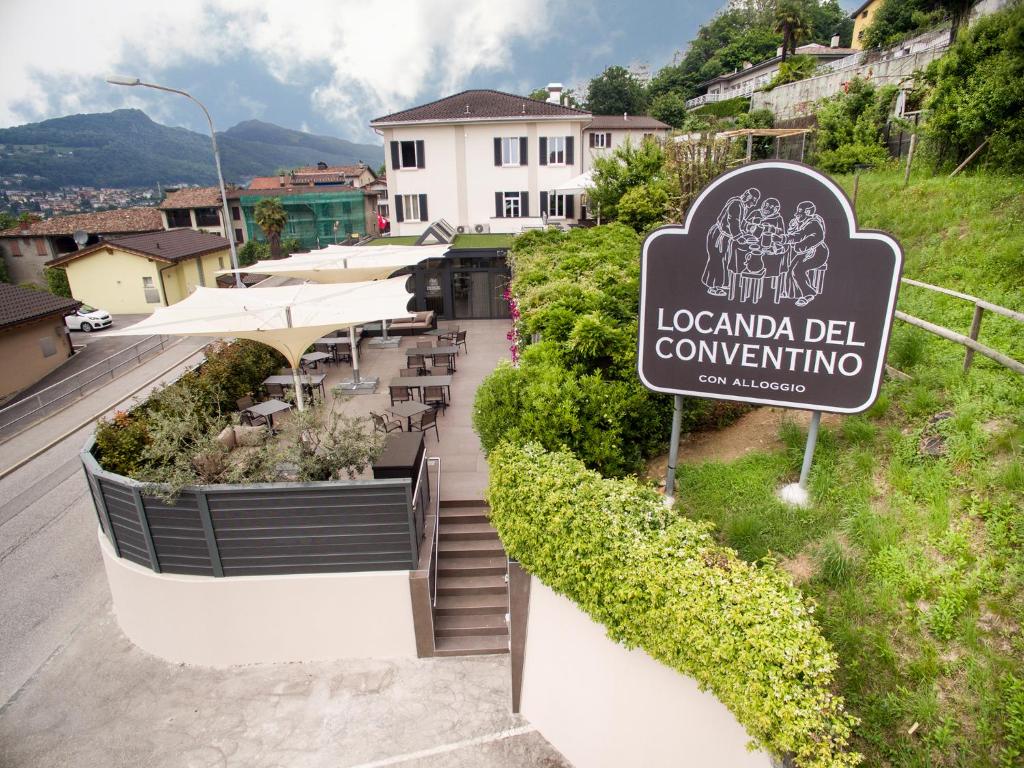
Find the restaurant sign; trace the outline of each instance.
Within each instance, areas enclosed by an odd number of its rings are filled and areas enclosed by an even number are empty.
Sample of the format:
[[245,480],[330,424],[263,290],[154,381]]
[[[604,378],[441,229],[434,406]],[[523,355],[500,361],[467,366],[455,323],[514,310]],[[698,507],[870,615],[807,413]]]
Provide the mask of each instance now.
[[664,226],[645,239],[642,254],[638,369],[642,383],[654,391],[842,413],[856,413],[868,408],[878,394],[902,265],[902,252],[897,242],[885,233],[857,229],[851,202],[831,179],[800,163],[769,161],[747,164],[714,180],[691,206],[684,226]]

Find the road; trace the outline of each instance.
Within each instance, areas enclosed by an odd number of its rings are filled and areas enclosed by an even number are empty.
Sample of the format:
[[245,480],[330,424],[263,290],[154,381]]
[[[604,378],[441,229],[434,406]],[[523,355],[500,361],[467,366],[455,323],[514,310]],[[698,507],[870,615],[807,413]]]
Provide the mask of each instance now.
[[[110,599],[96,540],[97,521],[78,456],[93,424],[74,429],[115,403],[123,407],[125,396],[182,358],[196,353],[204,344],[203,340],[187,339],[106,386],[0,446],[0,472],[4,472],[61,435],[69,433],[51,448],[0,480],[0,621],[0,708],[4,705],[51,655],[58,651],[84,622],[94,617]],[[142,390],[146,392],[177,373],[178,368]]]

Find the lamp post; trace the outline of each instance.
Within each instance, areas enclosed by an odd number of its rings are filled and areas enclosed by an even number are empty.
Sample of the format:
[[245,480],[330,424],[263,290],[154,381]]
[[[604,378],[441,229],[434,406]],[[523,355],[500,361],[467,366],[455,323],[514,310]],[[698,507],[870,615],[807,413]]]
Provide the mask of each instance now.
[[235,277],[235,284],[237,288],[245,288],[238,270],[240,270],[234,233],[226,197],[226,192],[213,121],[206,107],[197,99],[185,91],[156,84],[143,82],[138,78],[112,76],[105,79],[109,84],[132,87],[140,86],[177,94],[181,95],[189,99],[199,106],[208,121],[221,197],[221,212],[223,227],[229,243],[231,262]]

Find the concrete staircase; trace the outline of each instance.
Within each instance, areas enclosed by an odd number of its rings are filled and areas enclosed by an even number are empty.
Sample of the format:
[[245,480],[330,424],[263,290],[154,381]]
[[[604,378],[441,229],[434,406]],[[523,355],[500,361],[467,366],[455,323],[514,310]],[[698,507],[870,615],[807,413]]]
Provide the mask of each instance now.
[[495,654],[509,653],[509,636],[505,617],[509,610],[506,556],[497,534],[487,519],[488,508],[482,501],[464,502],[442,502],[439,520],[437,602],[434,612],[434,634],[435,656],[448,656]]

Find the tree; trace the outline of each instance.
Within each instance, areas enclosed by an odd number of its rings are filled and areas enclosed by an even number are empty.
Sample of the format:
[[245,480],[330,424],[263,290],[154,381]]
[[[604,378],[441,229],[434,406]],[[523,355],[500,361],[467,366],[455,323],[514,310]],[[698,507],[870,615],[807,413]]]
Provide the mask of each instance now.
[[265,233],[270,244],[271,257],[276,259],[282,256],[280,241],[281,235],[287,223],[288,216],[282,204],[278,198],[265,198],[257,203],[255,207],[255,220],[260,229]]
[[72,296],[66,271],[61,268],[51,268],[47,267],[43,269],[43,275],[48,291],[55,295],[70,298],[72,298]]
[[779,0],[774,19],[774,31],[782,35],[782,61],[786,60],[788,54],[795,54],[798,41],[810,35],[811,30],[808,23],[806,6],[796,0]]
[[812,76],[817,68],[817,62],[812,56],[804,55],[795,55],[780,63],[778,71],[769,83],[765,85],[764,90],[769,91],[780,85],[798,81]]
[[17,219],[18,224],[24,227],[37,222],[42,221],[42,217],[37,214],[26,212],[22,212]]
[[678,92],[667,92],[656,97],[652,100],[650,108],[650,115],[676,128],[681,128],[687,116],[686,101]]
[[881,48],[896,43],[917,31],[932,26],[940,21],[942,16],[941,11],[937,10],[935,0],[884,0],[873,16],[871,24],[865,29],[862,42],[866,48]]
[[587,107],[592,113],[602,115],[619,115],[626,113],[635,115],[646,114],[648,99],[645,87],[641,81],[624,67],[615,65],[609,67],[600,75],[590,81],[587,94]]
[[16,226],[18,222],[17,218],[7,212],[0,212],[0,231],[12,228]]
[[615,219],[618,215],[618,204],[629,189],[647,184],[655,180],[661,172],[664,160],[664,154],[660,145],[655,141],[649,139],[644,141],[638,146],[628,142],[618,148],[609,156],[595,158],[593,176],[594,186],[590,194],[590,199],[596,206],[600,216],[605,219]]
[[939,165],[959,163],[987,138],[988,146],[980,160],[1007,172],[1024,172],[1024,90],[1020,85],[1024,80],[1024,4],[1017,3],[1002,11],[982,18],[970,26],[946,55],[929,65],[925,80],[932,85],[932,91],[925,104],[928,116],[925,131],[926,142]]

